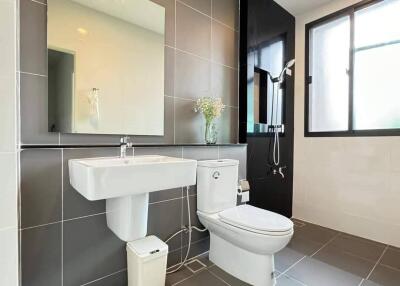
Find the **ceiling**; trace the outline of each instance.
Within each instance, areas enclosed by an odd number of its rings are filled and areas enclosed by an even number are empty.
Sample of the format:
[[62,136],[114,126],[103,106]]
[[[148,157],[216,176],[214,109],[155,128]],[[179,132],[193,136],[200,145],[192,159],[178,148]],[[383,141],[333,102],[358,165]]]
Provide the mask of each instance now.
[[160,34],[164,34],[164,23],[165,11],[164,7],[156,4],[151,1],[145,0],[75,0],[72,1],[98,11],[123,20],[148,29]]
[[293,15],[295,16],[300,15],[313,9],[328,3],[336,0],[275,0],[275,2],[279,4]]

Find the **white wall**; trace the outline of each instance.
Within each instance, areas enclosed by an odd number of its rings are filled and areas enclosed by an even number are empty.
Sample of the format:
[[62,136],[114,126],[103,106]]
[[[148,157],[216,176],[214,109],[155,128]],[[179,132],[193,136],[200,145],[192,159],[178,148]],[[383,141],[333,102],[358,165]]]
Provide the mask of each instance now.
[[17,55],[16,26],[17,22],[16,11],[17,1],[13,0],[0,0],[0,285],[14,286],[18,285],[18,226],[17,203],[17,166],[18,162],[17,139],[17,78]]
[[295,104],[294,197],[294,217],[363,237],[394,245],[400,247],[400,137],[362,137],[340,138],[336,137],[316,138],[304,138],[304,84],[305,24],[336,11],[358,2],[353,0],[342,0],[334,2],[302,15],[296,17],[296,59]]

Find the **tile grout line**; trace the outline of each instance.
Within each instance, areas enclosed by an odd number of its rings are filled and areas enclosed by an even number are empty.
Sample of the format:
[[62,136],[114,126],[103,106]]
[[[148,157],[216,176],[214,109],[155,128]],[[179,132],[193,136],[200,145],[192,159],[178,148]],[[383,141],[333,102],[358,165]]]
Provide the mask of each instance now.
[[211,271],[207,268],[206,267],[206,271],[208,271],[211,275],[215,277],[227,285],[231,286],[230,284],[220,277]]
[[99,278],[86,283],[80,285],[80,286],[84,286],[89,285],[95,282],[97,282],[104,279],[112,276],[122,272],[127,271],[127,268],[123,268],[125,269],[122,269],[110,274]]
[[388,250],[389,246],[390,245],[386,245],[385,249],[382,252],[380,256],[371,270],[365,279],[366,280],[368,280],[382,259],[387,250]]
[[212,13],[212,0],[211,3],[211,16],[191,6],[186,3],[185,3],[180,0],[176,0],[176,1],[185,6],[203,15],[204,16],[209,18],[229,29],[232,31],[239,33],[237,32],[241,32],[240,31],[226,24],[215,18],[213,18]]
[[316,251],[309,256],[312,257],[316,255],[317,253],[323,249],[328,245],[334,240],[338,237],[340,236],[340,232],[338,233],[327,242],[323,245]]
[[281,277],[282,276],[283,276],[291,269],[307,257],[305,254],[304,256],[290,266],[284,271],[279,274],[276,278],[277,279]]
[[61,216],[62,220],[61,225],[61,286],[63,286],[64,270],[63,258],[64,250],[63,246],[64,246],[64,220],[64,192],[63,194],[64,188],[64,151],[65,150],[61,149],[61,205],[62,203],[61,210]]

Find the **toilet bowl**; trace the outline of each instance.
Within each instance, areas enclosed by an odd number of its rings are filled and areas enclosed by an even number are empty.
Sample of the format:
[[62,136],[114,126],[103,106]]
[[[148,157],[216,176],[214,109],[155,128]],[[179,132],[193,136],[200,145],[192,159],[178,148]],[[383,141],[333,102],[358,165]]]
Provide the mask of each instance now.
[[276,282],[274,270],[274,254],[285,247],[289,242],[293,234],[293,222],[282,215],[248,205],[236,206],[237,177],[238,161],[234,160],[211,160],[198,162],[197,185],[198,215],[200,222],[210,231],[210,249],[209,258],[216,265],[237,278],[252,285],[261,286],[273,286]]

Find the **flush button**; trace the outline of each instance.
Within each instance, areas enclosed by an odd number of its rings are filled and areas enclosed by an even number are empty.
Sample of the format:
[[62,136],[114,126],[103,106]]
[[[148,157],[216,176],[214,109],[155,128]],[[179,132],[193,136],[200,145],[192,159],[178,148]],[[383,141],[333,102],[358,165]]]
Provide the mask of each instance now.
[[215,171],[212,176],[214,179],[218,179],[220,176],[220,172],[219,171]]

